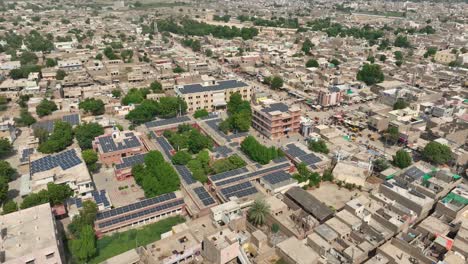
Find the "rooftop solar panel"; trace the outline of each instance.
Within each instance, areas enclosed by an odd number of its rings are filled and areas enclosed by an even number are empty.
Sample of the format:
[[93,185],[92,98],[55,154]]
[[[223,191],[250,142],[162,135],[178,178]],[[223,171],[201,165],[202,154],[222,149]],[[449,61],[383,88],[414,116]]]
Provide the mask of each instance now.
[[241,167],[243,168],[240,168],[228,171],[210,176],[210,180],[213,182],[217,181],[231,177],[242,174],[249,171],[248,170],[246,167]]
[[285,153],[286,151],[286,153],[294,158],[296,158],[307,154],[306,152],[298,147],[293,143],[286,145]]
[[107,218],[116,216],[123,213],[127,213],[136,210],[157,204],[159,203],[168,201],[176,198],[176,197],[175,193],[168,193],[155,197],[151,198],[131,204],[103,212],[99,212],[96,217],[96,220],[101,220]]
[[122,163],[116,165],[116,169],[121,169],[133,167],[135,165],[144,163],[144,158],[145,160],[146,153],[142,153],[144,154],[139,154],[122,158]]
[[182,116],[178,117],[166,119],[163,119],[152,121],[145,123],[145,126],[148,128],[158,127],[163,126],[177,124],[191,121],[189,117],[187,116]]
[[167,140],[166,138],[162,137],[156,137],[156,142],[160,145],[163,150],[163,151],[169,159],[172,157],[172,151],[174,150],[173,148]]
[[231,197],[235,196],[239,198],[245,197],[254,194],[258,192],[258,190],[249,182],[246,182],[228,187],[220,190],[221,193],[226,199],[227,200]]
[[288,168],[289,168],[289,164],[290,163],[287,162],[280,164],[270,167],[252,172],[242,175],[226,179],[221,181],[215,182],[216,187],[217,186],[221,186],[229,184],[240,181],[248,180],[250,179],[259,177],[267,173],[273,172],[279,170],[284,170]]
[[190,171],[186,166],[182,165],[175,165],[175,167],[177,171],[182,178],[185,183],[190,185],[191,184],[195,183],[196,181],[193,177],[192,173]]
[[115,142],[112,136],[108,134],[108,136],[99,137],[98,141],[104,153],[112,152],[130,148],[133,148],[141,146],[141,144],[137,137],[135,136],[134,135],[126,138],[124,138],[122,142]]
[[312,153],[305,155],[299,157],[299,159],[307,165],[312,165],[317,163],[321,161],[321,159],[314,154]]
[[[127,215],[124,215],[108,221],[103,221],[98,224],[99,228],[103,228],[121,223],[127,221],[140,218],[145,216],[151,214],[161,211],[180,206],[180,205],[184,204],[183,198],[178,200],[174,201],[160,205],[144,210],[140,212],[131,213]],[[125,212],[128,213],[130,212]]]
[[203,205],[208,206],[216,203],[212,196],[208,193],[204,187],[197,187],[193,189],[195,193],[201,201],[202,201]]
[[283,171],[278,171],[269,174],[261,178],[263,179],[269,183],[273,185],[277,184],[278,183],[291,180],[291,175]]
[[54,155],[50,155],[31,162],[30,172],[32,174],[44,171],[46,171],[59,166],[64,170],[66,170],[75,166],[82,163],[75,150],[71,149]]

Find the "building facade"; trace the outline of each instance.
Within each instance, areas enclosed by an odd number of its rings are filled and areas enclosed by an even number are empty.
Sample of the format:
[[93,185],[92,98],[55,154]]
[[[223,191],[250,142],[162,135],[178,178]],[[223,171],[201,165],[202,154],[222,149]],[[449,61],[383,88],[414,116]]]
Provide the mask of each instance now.
[[262,134],[271,139],[275,139],[280,138],[289,134],[298,133],[300,128],[300,119],[301,113],[299,108],[295,106],[289,107],[282,103],[271,103],[273,104],[257,106],[253,107],[252,123],[252,127],[258,131]]
[[252,90],[250,86],[243,82],[235,80],[216,81],[213,79],[205,78],[202,84],[193,84],[177,86],[174,88],[177,95],[184,99],[188,107],[188,112],[193,112],[197,110],[204,109],[208,111],[215,111],[218,109],[223,109],[226,107],[230,97],[234,93],[239,92],[244,100],[250,101]]

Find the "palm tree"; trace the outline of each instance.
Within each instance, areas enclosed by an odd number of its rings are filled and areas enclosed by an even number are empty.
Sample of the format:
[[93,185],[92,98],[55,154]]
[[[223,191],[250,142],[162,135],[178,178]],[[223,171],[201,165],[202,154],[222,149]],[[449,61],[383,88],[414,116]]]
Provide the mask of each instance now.
[[260,226],[264,224],[266,217],[270,212],[270,207],[265,201],[261,199],[256,199],[249,210],[248,215],[248,220],[252,223],[257,226]]

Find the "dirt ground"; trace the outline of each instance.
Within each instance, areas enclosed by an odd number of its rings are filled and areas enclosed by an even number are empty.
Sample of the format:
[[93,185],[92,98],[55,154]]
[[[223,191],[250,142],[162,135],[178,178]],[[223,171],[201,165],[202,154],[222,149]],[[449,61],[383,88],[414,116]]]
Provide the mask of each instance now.
[[350,191],[344,188],[339,188],[336,184],[328,182],[322,182],[319,188],[307,191],[323,202],[327,205],[332,207],[337,210],[339,210],[344,207],[345,203],[360,195],[366,193],[356,190]]

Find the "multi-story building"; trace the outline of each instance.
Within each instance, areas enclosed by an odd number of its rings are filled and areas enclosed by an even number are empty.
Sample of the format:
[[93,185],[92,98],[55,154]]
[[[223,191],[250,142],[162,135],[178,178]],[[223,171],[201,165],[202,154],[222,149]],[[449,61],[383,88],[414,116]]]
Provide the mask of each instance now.
[[63,263],[63,245],[49,203],[48,203],[0,216],[1,229],[0,248],[1,263],[8,264],[33,263],[42,264],[58,264]]
[[283,103],[277,103],[270,100],[265,100],[262,105],[255,106],[252,108],[253,112],[252,119],[252,127],[267,137],[271,139],[281,138],[282,137],[289,134],[298,133],[300,128],[300,121],[301,114],[300,109],[296,106],[292,106],[290,107]]
[[202,255],[208,263],[222,264],[227,263],[234,260],[239,256],[240,250],[240,245],[237,234],[229,229],[225,228],[223,230],[211,235],[205,237],[202,242]]
[[126,157],[133,156],[139,154],[146,153],[148,148],[144,144],[140,137],[139,133],[131,131],[120,131],[115,128],[112,134],[108,134],[96,137],[93,143],[93,149],[98,153],[100,161],[104,164],[109,165],[123,163],[122,159]]
[[175,93],[179,96],[184,99],[188,106],[188,112],[193,112],[200,109],[205,109],[208,111],[214,111],[218,109],[223,109],[225,108],[230,97],[234,93],[239,92],[244,100],[250,101],[252,91],[251,87],[242,81],[234,80],[215,81],[214,79],[205,77],[203,75],[203,83],[192,84],[176,86],[175,89]]
[[323,107],[339,105],[344,99],[344,95],[346,90],[341,88],[337,86],[333,86],[328,89],[323,89],[319,91],[318,98],[318,104]]

